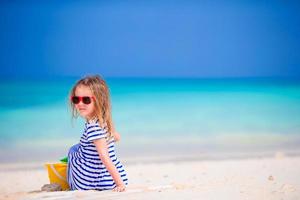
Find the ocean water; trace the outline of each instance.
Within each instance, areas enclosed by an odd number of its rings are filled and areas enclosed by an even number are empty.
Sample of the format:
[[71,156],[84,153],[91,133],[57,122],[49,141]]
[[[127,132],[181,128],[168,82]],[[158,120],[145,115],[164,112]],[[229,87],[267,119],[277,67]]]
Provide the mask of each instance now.
[[[279,151],[286,150],[298,150],[300,142],[300,81],[293,79],[260,78],[228,79],[174,79],[152,78],[111,78],[106,80],[110,88],[114,123],[122,138],[119,145],[120,153],[125,156],[141,156],[148,155],[177,154],[188,155],[201,152],[246,151],[263,150]],[[0,81],[0,87],[2,94],[0,101],[0,143],[1,147],[0,162],[17,161],[54,160],[64,156],[71,145],[77,143],[82,133],[84,120],[80,119],[72,120],[68,102],[69,98],[69,92],[76,79],[68,78],[61,78],[56,80],[42,80]]]

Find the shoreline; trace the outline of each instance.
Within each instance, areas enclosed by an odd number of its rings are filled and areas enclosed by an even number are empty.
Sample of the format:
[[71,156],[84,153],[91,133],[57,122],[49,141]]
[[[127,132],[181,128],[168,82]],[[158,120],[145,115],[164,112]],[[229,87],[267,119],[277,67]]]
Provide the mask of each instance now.
[[[202,161],[225,160],[239,160],[257,158],[269,158],[276,157],[274,158],[291,157],[300,157],[300,148],[298,149],[292,148],[294,149],[284,149],[276,150],[274,149],[262,151],[262,150],[255,151],[250,149],[246,151],[220,151],[202,152],[195,153],[188,152],[188,154],[176,153],[168,153],[157,155],[152,154],[148,152],[143,154],[144,155],[138,154],[134,155],[130,154],[125,155],[119,154],[118,155],[123,164],[128,165],[140,164],[155,163],[176,162],[195,161]],[[34,169],[38,168],[46,163],[56,163],[60,162],[59,159],[54,160],[54,159],[38,159],[34,160],[14,160],[2,161],[0,164],[0,170],[26,169]]]
[[[232,159],[258,157],[271,157],[276,155],[274,154],[282,154],[286,156],[295,156],[300,155],[300,145],[291,145],[257,146],[259,145],[245,146],[228,145],[226,146],[218,145],[206,146],[202,145],[170,144],[172,146],[159,144],[153,145],[135,145],[134,147],[122,144],[116,146],[117,155],[124,165],[139,162],[163,162],[164,160],[169,161],[192,160],[207,160]],[[18,148],[11,151],[7,149],[3,149],[0,154],[0,170],[2,165],[19,164],[17,163],[23,164],[42,163],[55,162],[59,162],[59,160],[67,155],[68,148],[61,148],[63,149],[52,147],[51,149],[38,147],[40,148],[24,149],[20,149]]]
[[[261,159],[268,158],[279,158],[291,157],[289,158],[296,157],[300,157],[300,150],[292,149],[294,150],[270,151],[272,150],[261,152],[262,151],[252,152],[220,152],[206,153],[202,153],[191,155],[175,155],[169,154],[156,156],[152,155],[140,156],[122,156],[120,160],[121,160],[124,165],[131,165],[155,163],[160,164],[172,162],[178,163],[187,162],[200,162],[211,161],[234,160]],[[4,162],[0,163],[0,171],[30,170],[45,169],[44,165],[47,163],[59,163],[59,160],[37,160],[35,161],[14,161]]]

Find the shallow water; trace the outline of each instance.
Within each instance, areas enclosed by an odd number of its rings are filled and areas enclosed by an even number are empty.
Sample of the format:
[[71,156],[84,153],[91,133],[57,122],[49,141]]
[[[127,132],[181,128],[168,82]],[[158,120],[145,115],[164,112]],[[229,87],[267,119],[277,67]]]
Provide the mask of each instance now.
[[[298,148],[300,141],[300,81],[292,79],[272,79],[268,78],[236,79],[160,79],[126,78],[120,79],[107,79],[111,92],[113,115],[115,126],[122,136],[120,152],[126,155],[132,153],[142,155],[147,152],[155,152],[160,154],[176,152],[193,152],[230,149],[234,150],[239,149],[289,149]],[[0,99],[0,123],[1,127],[0,138],[1,151],[0,156],[0,161],[13,160],[33,160],[47,157],[54,158],[65,155],[70,145],[78,142],[84,121],[80,119],[74,121],[72,126],[71,116],[68,104],[68,92],[76,80],[71,78],[64,79],[45,80],[1,81],[0,86],[3,95]]]

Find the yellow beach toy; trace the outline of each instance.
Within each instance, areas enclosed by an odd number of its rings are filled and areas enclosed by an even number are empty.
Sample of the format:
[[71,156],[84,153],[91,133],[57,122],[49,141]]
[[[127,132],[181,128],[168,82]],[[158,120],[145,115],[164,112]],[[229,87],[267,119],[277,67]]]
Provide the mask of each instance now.
[[67,163],[56,163],[52,164],[45,164],[46,168],[47,168],[48,172],[49,179],[51,184],[53,183],[57,183],[58,184],[61,186],[62,190],[69,190],[69,186],[67,180]]

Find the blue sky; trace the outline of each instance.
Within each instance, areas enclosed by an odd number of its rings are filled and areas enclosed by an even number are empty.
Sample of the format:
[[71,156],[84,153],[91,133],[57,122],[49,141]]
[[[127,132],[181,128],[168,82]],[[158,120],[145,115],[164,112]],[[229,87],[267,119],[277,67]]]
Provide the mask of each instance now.
[[85,74],[99,73],[107,77],[240,77],[273,76],[293,76],[300,77],[300,4],[296,1],[237,1],[231,0],[203,1],[75,1],[59,1],[0,1],[0,40],[1,44],[0,55],[1,77],[12,77],[81,76]]

